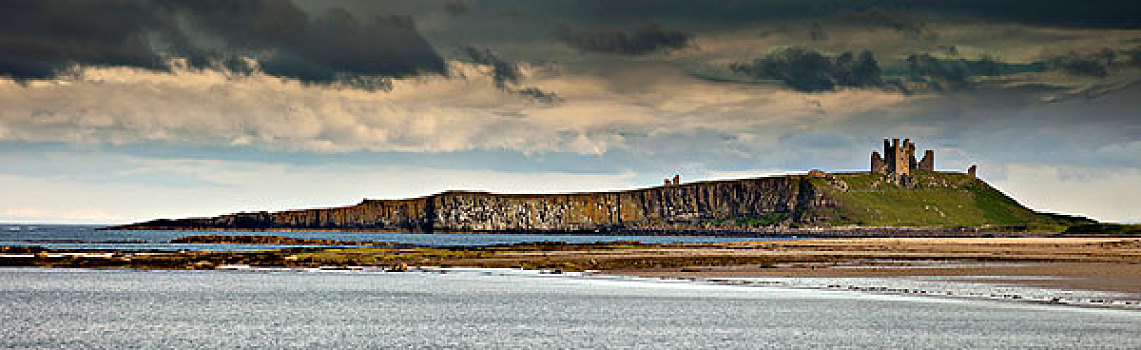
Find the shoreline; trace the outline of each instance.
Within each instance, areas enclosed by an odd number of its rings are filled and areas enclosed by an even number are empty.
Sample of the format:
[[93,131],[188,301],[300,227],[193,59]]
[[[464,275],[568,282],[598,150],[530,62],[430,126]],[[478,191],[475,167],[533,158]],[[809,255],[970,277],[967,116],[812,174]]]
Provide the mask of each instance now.
[[[316,268],[256,267],[236,265],[221,267],[210,272],[227,273],[325,273],[401,274],[408,273],[431,274],[477,274],[482,276],[564,278],[604,281],[646,283],[687,284],[744,288],[771,288],[893,296],[968,301],[983,301],[1003,303],[1016,303],[1034,305],[1134,312],[1141,311],[1141,294],[1126,297],[1098,291],[1074,289],[1056,289],[1038,286],[1010,286],[988,283],[972,283],[966,284],[949,281],[913,280],[897,277],[885,279],[856,278],[827,284],[821,283],[803,283],[796,279],[763,279],[653,276],[618,274],[602,271],[562,272],[547,270],[532,270],[508,268],[489,268],[413,266],[406,271],[395,272],[381,267],[326,267]],[[126,272],[154,271],[144,269],[67,268],[63,270],[88,271],[116,270]],[[7,269],[52,269],[43,267],[14,267],[0,266],[0,271]],[[167,272],[189,272],[186,270],[159,270]]]
[[[1118,295],[1104,299],[1134,303],[1141,303],[1141,264],[1044,262],[1036,263],[945,263],[935,268],[897,268],[874,261],[866,264],[845,265],[851,269],[813,269],[802,267],[779,267],[763,269],[708,269],[683,273],[675,272],[646,270],[606,271],[607,274],[636,277],[697,279],[715,281],[792,281],[784,284],[802,284],[794,281],[817,281],[824,287],[859,289],[875,288],[850,284],[859,281],[905,280],[913,282],[938,282],[987,285],[1002,287],[1101,292]],[[1117,276],[1104,276],[1106,271],[1113,271]],[[920,290],[915,287],[905,289]]]
[[[971,288],[958,288],[951,292],[951,288],[927,285],[907,284],[917,282],[921,283],[930,281],[909,281],[901,277],[894,277],[890,280],[872,279],[853,279],[844,281],[838,284],[806,284],[799,281],[788,281],[757,279],[731,279],[719,278],[644,276],[620,274],[600,274],[600,276],[635,278],[642,280],[661,281],[679,280],[718,285],[766,288],[766,287],[837,292],[847,292],[971,301],[978,300],[1072,307],[1127,311],[1141,311],[1141,295],[1128,295],[1123,297],[1115,295],[1095,296],[1105,291],[1090,290],[1055,289],[1045,286],[1028,285],[1011,287],[1003,284],[977,283]],[[897,286],[890,287],[885,284],[893,284]],[[1049,297],[1041,297],[1043,293]],[[1012,288],[1018,292],[1011,292]]]
[[1141,234],[1126,233],[1118,234],[1043,232],[990,231],[974,228],[922,228],[900,227],[824,227],[745,230],[675,229],[671,230],[645,230],[639,229],[617,230],[522,230],[470,231],[436,230],[432,232],[423,232],[407,230],[331,228],[221,228],[201,227],[193,228],[164,226],[131,228],[120,226],[97,227],[96,231],[155,231],[210,232],[321,233],[368,234],[462,235],[509,235],[534,236],[652,236],[751,238],[791,238],[814,239],[871,238],[1016,238],[1025,237],[1068,238],[1111,238],[1134,237],[1141,238]]
[[[549,242],[460,247],[376,246],[326,248],[305,247],[251,251],[204,251],[50,250],[33,247],[0,247],[0,266],[19,266],[140,269],[147,270],[209,270],[228,266],[299,268],[334,268],[367,267],[400,271],[412,266],[426,266],[546,270],[554,272],[591,271],[606,275],[668,279],[773,281],[796,285],[819,282],[823,287],[845,285],[828,280],[876,282],[849,287],[875,292],[883,289],[874,284],[886,281],[916,283],[973,284],[1027,288],[1090,291],[1120,294],[1106,300],[1141,302],[1141,237],[1091,238],[1022,237],[1018,238],[865,238],[699,243],[647,244],[632,242],[615,242],[576,244]],[[912,286],[900,290],[921,290]]]

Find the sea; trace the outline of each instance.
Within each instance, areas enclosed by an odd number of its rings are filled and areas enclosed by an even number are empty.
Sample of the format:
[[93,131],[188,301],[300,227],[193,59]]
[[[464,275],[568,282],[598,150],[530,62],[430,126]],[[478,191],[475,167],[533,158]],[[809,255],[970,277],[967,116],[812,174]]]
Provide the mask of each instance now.
[[[211,271],[156,271],[121,269],[62,269],[0,266],[0,348],[594,348],[1141,348],[1141,311],[1136,304],[1109,306],[1091,300],[1106,298],[1094,292],[1040,290],[933,280],[875,279],[825,280],[797,279],[719,280],[660,279],[530,270],[417,267],[411,272],[388,272],[375,268],[343,270],[238,267]],[[59,249],[234,250],[281,248],[289,246],[170,244],[170,239],[195,234],[266,235],[345,241],[377,241],[440,246],[466,246],[544,241],[587,242],[625,240],[653,243],[755,240],[751,238],[661,236],[497,235],[289,232],[98,231],[95,226],[0,225],[0,245],[33,245]]]
[[0,268],[0,348],[555,348],[1084,348],[1141,349],[1141,312],[1013,302],[909,296],[790,288],[737,286],[678,281],[460,269],[446,271],[401,273],[377,271],[152,271],[78,269]]
[[[492,234],[433,234],[409,233],[300,231],[282,232],[136,230],[97,230],[102,226],[86,225],[56,225],[0,224],[0,246],[38,246],[50,249],[132,250],[211,250],[238,251],[300,247],[318,247],[311,245],[219,244],[205,244],[169,243],[174,239],[187,236],[201,235],[250,236],[276,236],[303,239],[316,239],[346,242],[388,242],[424,246],[478,246],[538,242],[591,243],[598,242],[631,241],[646,243],[703,243],[743,241],[800,239],[795,237],[777,237],[763,238],[708,236],[628,236],[624,235]],[[334,244],[321,247],[331,247],[344,246]]]

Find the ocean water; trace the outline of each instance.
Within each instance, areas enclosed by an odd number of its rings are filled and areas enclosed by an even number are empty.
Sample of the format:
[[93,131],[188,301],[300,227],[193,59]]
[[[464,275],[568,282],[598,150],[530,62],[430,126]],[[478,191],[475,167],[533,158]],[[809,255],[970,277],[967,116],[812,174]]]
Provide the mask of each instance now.
[[100,226],[80,225],[0,225],[0,246],[39,246],[51,249],[119,249],[142,250],[248,250],[296,247],[298,245],[246,245],[224,244],[170,244],[170,240],[181,237],[196,235],[277,236],[305,239],[320,239],[351,242],[392,242],[406,244],[436,246],[477,246],[548,241],[555,241],[571,243],[585,243],[619,241],[637,241],[645,243],[697,243],[794,239],[789,237],[771,238],[718,237],[714,236],[627,236],[605,235],[533,235],[511,234],[435,234],[389,233],[321,232],[259,232],[237,231],[140,231],[136,230],[114,231],[95,230]]
[[1141,312],[996,301],[948,299],[769,287],[729,286],[680,281],[660,281],[523,274],[509,275],[463,270],[448,273],[148,271],[17,268],[0,268],[0,348],[319,348],[441,348],[825,348],[848,347],[901,348],[1074,348],[1141,348]]

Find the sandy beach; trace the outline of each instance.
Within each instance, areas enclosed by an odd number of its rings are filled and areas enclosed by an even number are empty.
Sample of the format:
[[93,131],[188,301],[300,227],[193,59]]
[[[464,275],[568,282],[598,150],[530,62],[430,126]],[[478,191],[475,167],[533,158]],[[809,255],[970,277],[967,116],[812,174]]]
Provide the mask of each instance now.
[[237,252],[209,251],[145,252],[114,251],[102,252],[28,251],[18,254],[20,248],[9,248],[0,260],[0,265],[25,266],[163,269],[210,269],[229,264],[294,267],[361,266],[438,266],[541,269],[555,271],[597,271],[604,274],[649,277],[699,279],[738,278],[888,278],[930,277],[985,283],[1110,292],[1132,294],[1125,299],[1141,300],[1141,237],[1106,238],[1022,237],[1018,238],[871,238],[765,241],[687,244],[649,244],[618,242],[587,244],[535,243],[480,247],[416,247],[384,245],[365,247],[287,249]]
[[771,256],[785,262],[759,265],[692,266],[683,268],[621,268],[604,271],[610,274],[649,277],[684,278],[733,278],[750,277],[829,278],[943,277],[947,279],[977,282],[983,277],[986,283],[1022,285],[1049,288],[1092,290],[1137,294],[1135,300],[1141,300],[1141,238],[865,238],[798,241],[726,243],[684,248],[667,252],[659,251],[627,252],[633,256],[650,257],[657,254],[692,256]]

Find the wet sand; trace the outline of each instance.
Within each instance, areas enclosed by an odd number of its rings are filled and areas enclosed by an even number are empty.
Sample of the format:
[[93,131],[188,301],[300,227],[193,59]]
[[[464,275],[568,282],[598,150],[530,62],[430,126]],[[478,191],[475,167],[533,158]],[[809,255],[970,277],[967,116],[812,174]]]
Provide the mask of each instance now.
[[[1055,289],[1105,291],[1135,294],[1130,300],[1141,300],[1141,238],[919,238],[877,239],[844,239],[758,243],[754,242],[721,244],[726,251],[759,249],[758,254],[808,257],[828,257],[835,260],[778,263],[770,265],[698,266],[684,268],[618,269],[605,272],[610,274],[648,277],[681,278],[732,278],[755,277],[804,278],[872,278],[939,277],[949,281],[1030,286]],[[712,254],[718,250],[706,250]]]
[[1070,290],[1084,290],[1129,293],[1136,295],[1124,299],[1141,301],[1141,264],[1105,263],[996,263],[975,264],[968,262],[940,263],[938,267],[927,268],[920,264],[905,265],[870,261],[864,264],[790,264],[769,268],[746,266],[689,268],[684,272],[673,269],[607,270],[607,274],[630,276],[670,278],[697,278],[701,279],[756,277],[799,278],[890,278],[913,277],[941,277],[948,281],[1027,286],[1034,287]]
[[20,252],[20,248],[6,248],[15,255],[0,258],[0,265],[23,266],[167,269],[210,269],[226,264],[245,264],[253,266],[311,267],[328,266],[436,266],[539,269],[569,271],[594,270],[605,274],[651,277],[706,279],[760,277],[800,278],[886,278],[935,277],[973,282],[1141,294],[1141,237],[1095,238],[1020,237],[1016,238],[871,238],[765,241],[691,244],[643,244],[632,242],[584,244],[537,243],[482,247],[392,247],[301,248],[247,252],[201,251],[158,252],[86,251],[82,253],[61,251]]

